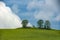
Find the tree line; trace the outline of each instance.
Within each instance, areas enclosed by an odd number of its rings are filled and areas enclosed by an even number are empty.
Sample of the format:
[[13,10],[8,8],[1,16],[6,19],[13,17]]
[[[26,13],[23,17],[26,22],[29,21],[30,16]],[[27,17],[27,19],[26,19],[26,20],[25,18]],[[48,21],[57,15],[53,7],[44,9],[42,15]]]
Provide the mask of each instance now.
[[[41,20],[41,19],[37,21],[38,28],[41,29],[51,29],[50,25],[51,27],[51,24],[49,20],[46,20],[44,23],[44,20]],[[27,24],[29,23],[28,20],[23,20],[22,22],[23,28],[27,28]],[[35,28],[35,26],[32,27]]]

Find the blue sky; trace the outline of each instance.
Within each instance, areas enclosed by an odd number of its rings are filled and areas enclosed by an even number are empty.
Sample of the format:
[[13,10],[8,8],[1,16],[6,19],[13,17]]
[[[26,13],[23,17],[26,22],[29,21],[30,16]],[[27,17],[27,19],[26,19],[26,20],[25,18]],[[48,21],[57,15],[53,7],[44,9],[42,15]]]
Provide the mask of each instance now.
[[3,2],[5,2],[7,6],[9,6],[15,14],[19,16],[22,20],[26,19],[30,21],[29,22],[33,25],[37,25],[37,23],[36,22],[40,19],[46,20],[50,20],[51,24],[51,27],[55,29],[60,29],[60,16],[59,7],[60,9],[59,4],[57,0],[3,0]]

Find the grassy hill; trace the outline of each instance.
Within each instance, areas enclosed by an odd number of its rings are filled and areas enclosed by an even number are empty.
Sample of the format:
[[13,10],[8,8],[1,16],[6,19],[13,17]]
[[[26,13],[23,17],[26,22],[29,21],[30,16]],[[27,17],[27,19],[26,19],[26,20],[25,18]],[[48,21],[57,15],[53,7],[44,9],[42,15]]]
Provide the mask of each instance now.
[[60,40],[60,31],[56,30],[48,30],[36,29],[4,29],[6,30],[2,29],[4,30],[0,30],[0,40]]

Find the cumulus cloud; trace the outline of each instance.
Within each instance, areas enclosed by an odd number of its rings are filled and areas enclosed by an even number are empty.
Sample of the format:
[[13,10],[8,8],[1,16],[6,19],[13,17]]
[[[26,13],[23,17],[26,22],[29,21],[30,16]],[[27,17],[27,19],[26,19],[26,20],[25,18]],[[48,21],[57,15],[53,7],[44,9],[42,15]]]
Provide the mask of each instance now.
[[12,12],[10,8],[6,6],[4,2],[0,2],[0,28],[15,28],[22,27],[21,22],[22,22],[20,18]]
[[[4,0],[6,2],[7,5],[11,6],[12,9],[15,13],[18,13],[18,16],[20,14],[21,15],[22,13],[19,12],[20,11],[20,7],[21,9],[26,7],[24,5],[26,5],[27,6],[27,11],[26,12],[28,12],[27,14],[23,12],[23,10],[21,10],[25,15],[29,14],[28,16],[30,16],[31,17],[34,16],[33,19],[35,19],[34,21],[36,21],[36,19],[52,20],[55,21],[53,22],[52,25],[54,24],[54,22],[56,22],[57,21],[60,22],[60,13],[58,9],[60,9],[60,8],[58,8],[58,2],[57,2],[58,0],[13,0],[13,1],[12,0]],[[25,18],[25,16],[21,18]],[[36,24],[33,22],[34,24]],[[31,20],[32,23],[32,20]],[[31,11],[33,11],[31,12]],[[32,14],[30,15],[30,14]],[[28,4],[28,5],[27,5]],[[59,4],[60,5],[60,4]],[[24,6],[24,7],[23,7]],[[60,7],[60,6],[59,6]],[[21,8],[22,7],[22,8]],[[8,8],[9,9],[9,8]],[[33,12],[34,11],[34,12]],[[27,18],[28,18],[28,17]],[[52,22],[52,21],[51,21]],[[59,24],[59,23],[58,23]],[[60,25],[59,25],[60,26]],[[59,28],[59,27],[58,27]]]
[[33,27],[33,26],[30,22],[29,24],[28,22],[27,27]]

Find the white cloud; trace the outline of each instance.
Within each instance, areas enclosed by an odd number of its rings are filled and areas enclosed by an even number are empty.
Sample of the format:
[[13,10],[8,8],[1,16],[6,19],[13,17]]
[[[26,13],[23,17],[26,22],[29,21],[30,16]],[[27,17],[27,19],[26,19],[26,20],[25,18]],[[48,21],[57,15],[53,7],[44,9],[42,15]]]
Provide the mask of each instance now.
[[34,15],[36,19],[38,19],[49,20],[54,16],[54,13],[49,11],[40,11],[39,13]]
[[36,11],[35,12],[34,18],[35,17],[37,19],[51,20],[54,19],[55,21],[55,17],[54,17],[56,14],[59,15],[58,10],[57,2],[56,1],[58,0],[43,0],[37,1],[39,0],[35,0],[31,1],[28,5],[27,8],[29,11],[33,9],[34,8],[38,10]]
[[27,27],[33,27],[33,26],[30,22],[29,24],[28,22]]
[[27,9],[30,10],[33,8],[39,8],[43,6],[44,6],[44,1],[39,1],[39,2],[36,0],[32,0],[32,1],[28,3]]
[[6,3],[0,2],[0,28],[15,28],[22,27],[21,23],[21,19],[11,11],[11,9],[4,4]]
[[55,19],[56,21],[60,21],[60,13]]

